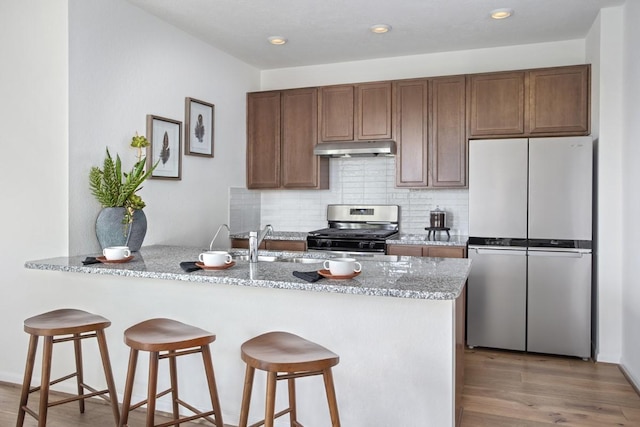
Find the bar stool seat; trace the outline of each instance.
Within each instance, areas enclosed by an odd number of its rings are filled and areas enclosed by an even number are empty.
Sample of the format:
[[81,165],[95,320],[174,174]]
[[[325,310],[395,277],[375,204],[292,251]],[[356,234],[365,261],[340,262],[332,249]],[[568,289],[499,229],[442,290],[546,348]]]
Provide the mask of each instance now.
[[[324,347],[288,332],[277,331],[266,333],[246,341],[241,347],[241,356],[246,365],[246,370],[239,427],[247,427],[251,395],[255,369],[267,371],[267,384],[265,414],[265,419],[252,425],[251,427],[261,426],[272,427],[275,419],[288,413],[290,418],[291,427],[302,426],[297,419],[295,388],[295,378],[319,375],[323,376],[330,414],[333,427],[340,427],[338,410],[331,368],[339,363],[339,356]],[[289,407],[275,414],[276,382],[284,379],[288,380],[289,402]]]
[[[119,412],[117,398],[104,330],[111,325],[110,321],[104,317],[76,309],[60,309],[30,317],[24,321],[24,331],[30,334],[29,346],[16,427],[23,426],[26,413],[38,420],[38,427],[46,427],[48,408],[54,406],[75,401],[79,402],[80,413],[84,413],[85,408],[84,401],[88,397],[99,396],[110,402],[116,426],[119,421]],[[81,340],[96,337],[100,353],[107,386],[107,389],[99,391],[84,383]],[[50,379],[53,347],[56,343],[73,341],[74,346],[76,369],[74,373],[54,380]],[[76,379],[78,395],[72,397],[50,402],[49,395],[50,386],[75,377]],[[41,383],[38,387],[31,387],[31,383],[39,337],[44,337]],[[40,397],[39,408],[37,413],[27,406],[29,395],[40,390]],[[92,392],[85,394],[85,389]]]
[[[216,335],[194,326],[188,325],[175,320],[159,318],[144,321],[129,328],[124,332],[124,343],[130,347],[130,357],[120,420],[120,427],[126,426],[129,412],[147,403],[146,427],[151,427],[155,426],[154,416],[157,399],[171,392],[172,399],[173,421],[157,425],[162,426],[175,425],[197,419],[204,419],[219,427],[223,427],[223,423],[215,379],[210,349],[209,345],[216,339]],[[182,356],[201,352],[213,410],[203,412],[181,400],[178,393],[177,370],[176,358]],[[149,369],[149,378],[147,399],[133,405],[131,403],[133,385],[139,350],[150,352]],[[169,368],[171,387],[159,393],[157,391],[158,361],[165,358],[169,359]],[[179,418],[179,406],[186,408],[196,415]]]

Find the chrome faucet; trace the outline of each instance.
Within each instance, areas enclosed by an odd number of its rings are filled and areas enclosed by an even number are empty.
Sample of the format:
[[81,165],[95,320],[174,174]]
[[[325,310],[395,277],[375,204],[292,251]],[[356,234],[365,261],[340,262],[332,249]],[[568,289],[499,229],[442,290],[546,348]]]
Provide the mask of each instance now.
[[251,231],[249,234],[249,262],[254,263],[258,262],[258,248],[263,240],[268,234],[273,232],[273,227],[269,224],[259,233],[256,231]]
[[231,231],[228,225],[226,224],[221,224],[218,229],[210,243],[209,248],[210,251],[213,250],[213,245],[220,232],[222,228],[226,228],[230,234]]

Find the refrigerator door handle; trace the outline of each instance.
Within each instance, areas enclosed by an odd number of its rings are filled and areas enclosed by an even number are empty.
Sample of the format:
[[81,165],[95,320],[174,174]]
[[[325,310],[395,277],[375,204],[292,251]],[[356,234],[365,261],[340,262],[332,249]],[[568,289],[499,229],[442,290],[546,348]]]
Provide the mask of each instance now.
[[493,255],[516,256],[526,256],[526,248],[508,249],[502,248],[504,249],[496,249],[473,247],[469,247],[469,250],[474,251],[479,255]]
[[533,251],[529,250],[528,255],[536,257],[556,257],[577,258],[582,258],[585,252],[570,251]]

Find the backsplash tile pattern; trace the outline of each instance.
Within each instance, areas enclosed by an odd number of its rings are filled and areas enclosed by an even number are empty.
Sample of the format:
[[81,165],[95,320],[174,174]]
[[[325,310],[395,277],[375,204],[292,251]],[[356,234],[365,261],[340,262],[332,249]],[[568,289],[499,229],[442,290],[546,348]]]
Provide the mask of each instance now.
[[266,190],[258,191],[232,187],[230,195],[230,226],[233,231],[245,231],[269,224],[273,225],[274,229],[284,231],[299,231],[303,232],[326,227],[326,205],[331,204],[396,204],[400,206],[400,223],[401,233],[426,234],[425,227],[429,225],[429,212],[438,206],[447,212],[447,224],[451,229],[451,234],[468,235],[468,189],[455,190],[447,189],[437,190],[405,189],[395,188],[395,159],[387,157],[380,158],[336,158],[331,160],[330,190]]

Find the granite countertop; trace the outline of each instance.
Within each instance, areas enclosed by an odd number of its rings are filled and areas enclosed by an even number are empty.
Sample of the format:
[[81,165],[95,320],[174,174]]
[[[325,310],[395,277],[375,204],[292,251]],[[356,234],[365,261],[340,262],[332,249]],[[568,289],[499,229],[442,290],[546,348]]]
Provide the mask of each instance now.
[[[269,233],[263,240],[278,240],[301,241],[305,241],[308,234],[307,232],[300,232],[278,231],[274,231],[273,233]],[[247,232],[232,233],[228,236],[232,239],[249,239],[249,231],[245,231]]]
[[418,245],[441,246],[466,246],[468,241],[468,236],[458,235],[451,235],[449,239],[443,231],[439,233],[437,238],[428,239],[427,234],[408,234],[400,233],[399,237],[395,239],[388,239],[386,242],[387,245],[397,244],[406,245]]
[[[406,234],[402,233],[395,239],[390,239],[386,240],[386,244],[421,245],[448,246],[467,246],[468,236],[456,235],[452,235],[447,240],[446,233],[442,232],[437,238],[428,239],[426,234]],[[306,241],[307,232],[277,231],[266,236],[264,240],[278,240],[301,241]],[[229,238],[236,239],[249,239],[249,232],[248,232],[231,233]]]
[[[293,271],[316,271],[322,268],[321,260],[338,254],[322,252],[287,252],[259,251],[259,255],[269,255],[289,258],[302,257],[318,258],[319,263],[271,262],[262,261],[252,265],[248,261],[237,259],[235,265],[225,270],[184,272],[179,265],[181,261],[196,261],[202,249],[190,247],[167,246],[156,245],[141,248],[130,262],[124,263],[82,265],[85,256],[62,257],[26,262],[24,267],[31,269],[82,273],[196,282],[295,290],[434,300],[452,300],[460,295],[472,265],[470,259],[443,258],[428,258],[382,255],[372,255],[354,256],[362,265],[362,273],[350,280],[335,280],[324,278],[316,282],[310,283],[291,275]],[[246,255],[247,250],[231,250],[233,256]]]

